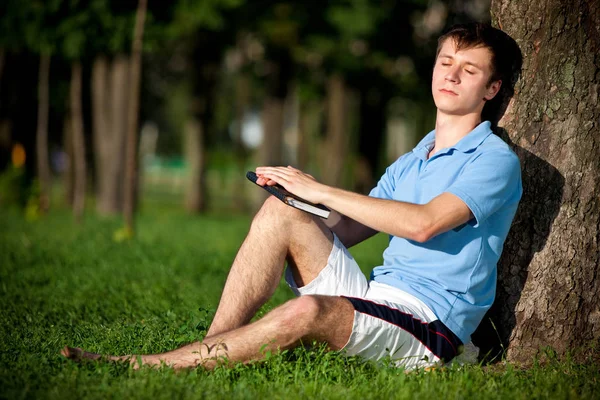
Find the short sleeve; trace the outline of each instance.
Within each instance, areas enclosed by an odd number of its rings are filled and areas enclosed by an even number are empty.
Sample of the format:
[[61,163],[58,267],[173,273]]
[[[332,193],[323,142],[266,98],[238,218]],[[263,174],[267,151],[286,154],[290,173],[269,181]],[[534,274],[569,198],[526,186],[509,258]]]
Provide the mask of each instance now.
[[466,165],[456,180],[446,191],[455,195],[462,199],[472,212],[476,221],[475,228],[506,204],[511,204],[519,201],[522,194],[521,171],[518,156],[509,150],[484,153],[480,155],[470,163]]
[[396,187],[396,182],[398,177],[401,172],[401,166],[404,156],[402,156],[389,166],[388,166],[375,187],[370,191],[369,196],[372,197],[384,199],[393,199],[393,194]]

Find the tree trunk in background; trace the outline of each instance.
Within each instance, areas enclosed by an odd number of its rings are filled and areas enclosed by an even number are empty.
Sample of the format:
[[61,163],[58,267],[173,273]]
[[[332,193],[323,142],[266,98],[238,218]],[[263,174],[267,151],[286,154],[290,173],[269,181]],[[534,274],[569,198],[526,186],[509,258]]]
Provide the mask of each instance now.
[[207,206],[206,175],[206,153],[205,142],[213,120],[214,107],[216,94],[215,89],[219,76],[221,57],[221,51],[214,51],[219,47],[207,46],[204,40],[200,40],[193,52],[193,58],[201,66],[196,71],[192,84],[193,90],[188,112],[189,116],[184,128],[184,133],[186,146],[185,153],[188,164],[189,178],[186,190],[185,206],[187,211],[191,213],[199,213],[205,211]]
[[48,152],[48,124],[49,102],[49,83],[50,61],[50,55],[46,54],[41,54],[40,58],[38,84],[38,108],[36,138],[36,150],[37,170],[40,190],[39,206],[42,213],[47,213],[50,203],[51,179]]
[[103,55],[95,57],[92,67],[92,88],[91,92],[92,102],[92,128],[96,182],[96,207],[99,214],[105,214],[105,205],[108,180],[106,174],[108,150],[107,145],[109,132],[107,128],[109,121],[109,117],[107,111],[108,106],[107,85],[107,58]]
[[0,48],[0,80],[1,82],[4,66],[5,56],[5,52],[4,48]]
[[284,99],[275,97],[269,97],[264,101],[263,116],[263,141],[260,150],[259,165],[279,166],[283,164],[282,141],[283,121]]
[[298,132],[297,155],[297,167],[301,170],[306,171],[308,167],[310,154],[310,145],[311,141],[310,130],[310,111],[309,104],[301,101],[300,104],[299,115]]
[[107,194],[107,208],[116,212],[122,212],[124,205],[124,187],[126,146],[128,115],[127,114],[130,91],[130,60],[125,54],[119,54],[112,60],[109,85],[110,89],[110,108],[108,109],[110,125],[110,141],[108,145],[110,162],[106,172],[107,178],[110,183]]
[[598,348],[600,336],[600,169],[600,4],[595,0],[522,2],[499,0],[492,2],[493,23],[504,30],[518,42],[524,55],[523,74],[516,88],[516,93],[500,125],[521,159],[524,194],[499,265],[499,285],[495,308],[496,326],[502,339],[508,343],[508,360],[528,362],[541,346],[552,346],[560,355],[570,350]]
[[81,89],[82,83],[82,70],[80,62],[74,62],[72,65],[72,70],[70,90],[71,112],[74,164],[74,182],[73,211],[76,221],[80,221],[83,215],[85,203],[86,175],[85,147],[84,138]]
[[134,31],[130,69],[130,90],[128,100],[127,133],[127,137],[124,191],[124,209],[125,227],[128,233],[133,235],[134,231],[134,210],[137,181],[137,137],[139,105],[142,43],[147,4],[147,0],[139,0]]
[[64,202],[69,207],[73,207],[74,193],[74,165],[73,142],[71,112],[69,109],[64,116],[63,127],[63,146],[66,158],[66,165],[62,175],[64,192]]
[[327,137],[322,156],[324,168],[322,172],[323,176],[323,183],[337,187],[341,187],[343,183],[344,166],[348,155],[349,139],[350,139],[347,127],[347,93],[344,80],[340,75],[334,75],[329,78],[327,89]]
[[184,127],[186,158],[189,164],[189,179],[186,194],[186,209],[188,212],[197,213],[204,211],[206,206],[205,195],[205,163],[204,130],[202,124],[198,119],[191,118]]
[[282,165],[283,161],[283,148],[282,144],[283,135],[284,105],[288,92],[288,87],[291,77],[292,60],[290,54],[285,50],[280,50],[273,51],[273,61],[271,70],[266,84],[267,92],[263,107],[263,141],[259,153],[259,165]]
[[95,59],[92,69],[92,98],[94,150],[96,164],[97,210],[101,215],[113,215],[122,211],[123,203],[124,150],[126,127],[128,84],[128,62],[125,56],[119,55],[109,64],[105,56],[100,56]]
[[245,180],[246,171],[248,162],[249,153],[242,139],[244,119],[249,109],[250,102],[251,84],[250,79],[247,73],[240,71],[237,76],[235,93],[236,99],[236,108],[235,110],[237,123],[234,135],[234,150],[236,162],[238,168],[239,194],[239,201],[235,201],[235,207],[245,212],[249,211],[249,203],[246,192],[247,186]]
[[241,159],[243,159],[247,156],[244,144],[242,139],[244,118],[249,107],[250,101],[250,80],[247,74],[243,72],[239,72],[236,81],[235,94],[236,98],[235,111],[236,119],[237,123],[234,135],[234,148],[237,156]]
[[389,99],[388,95],[379,88],[363,87],[360,93],[360,130],[358,151],[360,155],[355,171],[356,183],[354,189],[358,193],[368,194],[378,180],[380,176],[378,169],[378,165],[386,127],[386,109]]
[[[284,105],[288,90],[288,85],[291,78],[291,74],[292,62],[289,54],[283,50],[276,50],[272,59],[271,71],[267,79],[266,86],[266,96],[264,100],[262,113],[263,131],[263,139],[258,152],[257,166],[280,166],[284,163],[283,156],[283,135]],[[254,190],[251,195],[252,207],[257,210],[268,195]]]

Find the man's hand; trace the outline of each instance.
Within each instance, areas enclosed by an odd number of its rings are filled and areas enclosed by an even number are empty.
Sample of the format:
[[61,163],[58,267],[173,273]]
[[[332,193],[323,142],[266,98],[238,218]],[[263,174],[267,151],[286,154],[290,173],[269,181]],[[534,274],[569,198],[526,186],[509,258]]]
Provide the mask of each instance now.
[[290,166],[286,167],[260,167],[256,168],[256,173],[258,178],[256,183],[262,186],[279,184],[292,193],[313,203],[323,203],[324,194],[329,188],[329,187],[316,181],[314,177]]

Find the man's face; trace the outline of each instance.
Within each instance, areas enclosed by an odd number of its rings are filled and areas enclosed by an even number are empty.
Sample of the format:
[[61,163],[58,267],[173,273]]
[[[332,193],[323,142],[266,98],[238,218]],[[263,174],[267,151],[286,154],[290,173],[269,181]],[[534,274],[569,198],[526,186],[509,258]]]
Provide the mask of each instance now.
[[465,115],[473,113],[481,113],[486,100],[491,100],[499,90],[502,81],[496,81],[488,84],[491,74],[491,53],[487,48],[481,47],[467,49],[456,51],[456,46],[454,40],[448,38],[443,44],[435,63],[432,81],[432,92],[436,106],[440,112],[452,115]]

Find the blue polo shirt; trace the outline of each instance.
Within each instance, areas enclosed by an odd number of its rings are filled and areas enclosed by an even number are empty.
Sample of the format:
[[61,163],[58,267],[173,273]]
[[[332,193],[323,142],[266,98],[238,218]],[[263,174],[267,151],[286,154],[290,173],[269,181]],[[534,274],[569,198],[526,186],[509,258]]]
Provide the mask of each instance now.
[[519,159],[506,143],[492,133],[490,122],[484,121],[452,147],[443,149],[427,160],[427,155],[434,146],[435,131],[430,132],[412,151],[402,156],[388,168],[369,196],[418,204],[425,204],[446,191],[460,197],[472,212],[475,217],[466,224],[436,236],[424,243],[414,241],[390,235],[389,245],[383,255],[383,265],[373,269],[372,280],[396,287],[415,296],[429,306],[439,319],[465,343],[469,342],[470,337],[494,301],[496,287],[497,263],[522,193],[521,175]]

